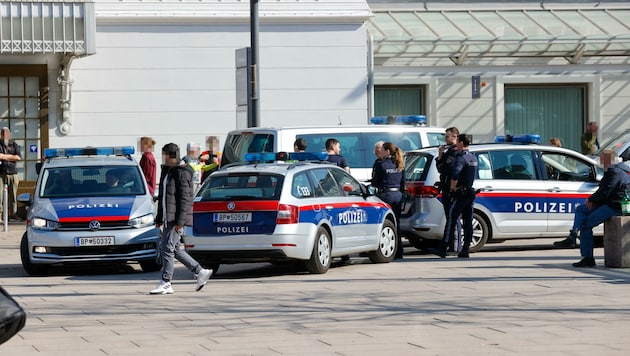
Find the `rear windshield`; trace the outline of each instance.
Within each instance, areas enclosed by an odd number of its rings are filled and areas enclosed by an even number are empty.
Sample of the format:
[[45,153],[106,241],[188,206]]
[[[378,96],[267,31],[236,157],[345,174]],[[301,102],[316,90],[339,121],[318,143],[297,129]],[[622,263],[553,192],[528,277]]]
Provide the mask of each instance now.
[[197,195],[197,201],[212,201],[235,200],[279,200],[283,180],[284,176],[280,175],[266,174],[253,174],[245,173],[236,175],[219,175],[215,174],[210,176],[201,188]]
[[134,195],[142,195],[146,194],[143,179],[137,166],[82,166],[77,167],[70,167],[48,168],[41,172],[42,176],[42,180],[40,186],[39,196],[43,198],[82,197],[107,196]]

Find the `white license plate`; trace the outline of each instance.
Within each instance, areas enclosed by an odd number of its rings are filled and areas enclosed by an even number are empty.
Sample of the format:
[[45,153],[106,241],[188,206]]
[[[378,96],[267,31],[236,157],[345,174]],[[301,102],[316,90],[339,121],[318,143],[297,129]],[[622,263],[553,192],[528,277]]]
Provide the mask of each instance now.
[[244,212],[242,213],[214,213],[213,218],[213,222],[218,223],[235,223],[252,222],[252,212]]
[[94,246],[105,246],[114,245],[115,241],[113,236],[103,236],[99,237],[79,237],[75,238],[75,247]]

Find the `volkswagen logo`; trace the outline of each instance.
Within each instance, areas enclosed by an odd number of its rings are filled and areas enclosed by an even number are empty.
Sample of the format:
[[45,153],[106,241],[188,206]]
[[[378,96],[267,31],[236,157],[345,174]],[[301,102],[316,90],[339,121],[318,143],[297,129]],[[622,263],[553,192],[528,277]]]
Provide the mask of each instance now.
[[93,231],[99,230],[101,226],[99,221],[95,220],[93,220],[89,222],[89,229]]
[[235,202],[229,202],[227,206],[227,209],[231,211],[235,209]]

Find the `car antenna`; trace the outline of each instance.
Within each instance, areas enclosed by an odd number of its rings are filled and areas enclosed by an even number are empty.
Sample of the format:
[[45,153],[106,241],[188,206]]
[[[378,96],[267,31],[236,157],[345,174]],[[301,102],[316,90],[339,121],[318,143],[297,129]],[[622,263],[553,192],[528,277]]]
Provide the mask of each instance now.
[[341,117],[342,116],[338,115],[338,121],[339,121],[338,125],[341,126],[342,124]]

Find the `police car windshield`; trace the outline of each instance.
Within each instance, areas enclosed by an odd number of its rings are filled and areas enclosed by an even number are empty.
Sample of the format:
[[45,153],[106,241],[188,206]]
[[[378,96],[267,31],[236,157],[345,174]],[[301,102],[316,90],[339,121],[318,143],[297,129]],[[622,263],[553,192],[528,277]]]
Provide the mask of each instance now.
[[279,200],[282,185],[284,177],[283,175],[245,173],[247,174],[229,175],[214,175],[210,176],[200,190],[197,196],[200,201],[248,200]]
[[44,170],[40,186],[39,196],[43,198],[66,198],[79,197],[145,195],[145,187],[139,169],[135,166],[84,166],[82,167],[52,167]]

